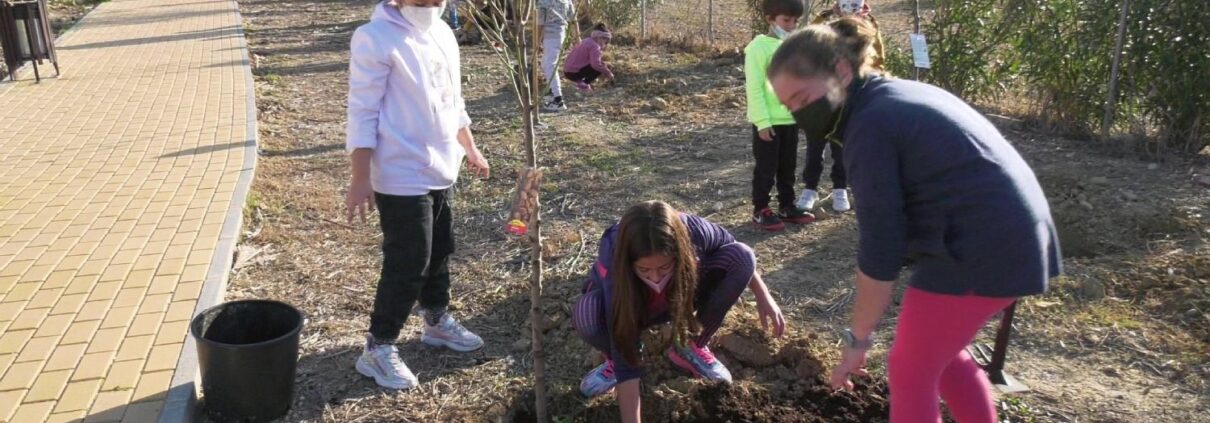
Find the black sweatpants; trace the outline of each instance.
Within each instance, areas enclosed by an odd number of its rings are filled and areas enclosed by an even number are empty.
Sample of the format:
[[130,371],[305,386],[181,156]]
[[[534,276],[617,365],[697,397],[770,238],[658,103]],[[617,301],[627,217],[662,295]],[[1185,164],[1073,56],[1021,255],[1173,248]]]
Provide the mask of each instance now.
[[771,127],[774,132],[773,140],[767,141],[760,139],[758,129],[753,125],[753,153],[755,160],[752,185],[752,202],[756,212],[770,206],[770,193],[773,187],[777,187],[779,207],[792,207],[796,199],[794,188],[798,139],[798,128],[794,125],[775,125]]
[[450,205],[450,188],[416,196],[395,196],[375,193],[383,235],[383,265],[371,316],[370,333],[379,342],[392,342],[396,340],[414,304],[418,301],[423,309],[437,309],[447,307],[449,303],[450,277],[448,267],[449,256],[454,252],[454,234],[452,228],[452,211]]
[[585,66],[585,67],[575,72],[565,72],[564,74],[565,78],[573,82],[578,82],[582,81],[589,84],[593,84],[602,73],[591,66]]
[[808,139],[803,175],[803,181],[807,189],[817,191],[823,170],[824,150],[830,148],[833,161],[830,178],[833,184],[832,189],[847,189],[846,175],[843,165],[843,147],[836,143],[831,142],[825,139],[815,140]]

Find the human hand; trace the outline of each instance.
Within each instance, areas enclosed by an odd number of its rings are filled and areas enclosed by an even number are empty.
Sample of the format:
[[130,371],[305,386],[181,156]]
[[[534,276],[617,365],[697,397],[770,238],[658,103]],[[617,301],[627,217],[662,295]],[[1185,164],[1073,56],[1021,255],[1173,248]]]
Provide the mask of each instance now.
[[466,153],[466,156],[471,173],[481,178],[485,179],[490,176],[490,166],[475,144],[473,135],[468,127],[459,130],[457,137],[460,144]]
[[851,391],[855,386],[850,379],[850,375],[863,376],[868,376],[865,366],[867,355],[867,350],[851,348],[846,346],[843,351],[841,361],[832,371],[830,382],[832,388],[837,390],[842,389]]
[[767,128],[758,131],[759,138],[763,141],[769,142],[773,140],[775,133],[772,127]]
[[366,223],[367,219],[367,214],[374,211],[376,204],[373,189],[368,179],[354,178],[351,182],[346,195],[346,216],[348,223],[353,223],[354,215],[360,215],[362,223]]
[[769,330],[771,323],[773,330],[773,336],[778,338],[783,335],[785,327],[785,319],[779,307],[770,294],[766,293],[757,297],[757,307],[762,327],[765,331]]
[[477,147],[472,145],[472,147],[468,150],[466,155],[470,171],[475,175],[486,180],[490,175],[490,166]]

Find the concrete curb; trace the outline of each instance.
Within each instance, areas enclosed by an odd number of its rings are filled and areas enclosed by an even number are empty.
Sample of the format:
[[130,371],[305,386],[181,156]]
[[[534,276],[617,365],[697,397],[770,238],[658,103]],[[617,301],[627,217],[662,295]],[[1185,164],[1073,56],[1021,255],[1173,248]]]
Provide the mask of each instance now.
[[[255,88],[246,36],[244,32],[242,16],[239,11],[238,1],[232,0],[240,24],[237,29],[247,90],[246,94],[247,114],[246,143],[244,147],[244,163],[237,180],[235,190],[221,230],[220,237],[192,316],[222,302],[224,297],[236,246],[240,238],[243,220],[243,211],[254,175],[258,152],[257,110],[255,99]],[[199,372],[195,339],[191,334],[186,337],[159,419],[160,423],[194,422],[200,419],[197,405]]]

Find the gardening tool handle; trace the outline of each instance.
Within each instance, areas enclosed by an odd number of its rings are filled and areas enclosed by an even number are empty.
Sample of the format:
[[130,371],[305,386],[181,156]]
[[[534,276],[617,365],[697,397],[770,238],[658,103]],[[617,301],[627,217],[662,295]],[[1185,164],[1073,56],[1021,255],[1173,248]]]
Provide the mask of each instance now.
[[1012,330],[1012,323],[1015,312],[1017,301],[1015,301],[1004,310],[1000,326],[997,331],[991,362],[985,368],[990,375],[997,375],[1003,370],[1006,358],[1006,353]]

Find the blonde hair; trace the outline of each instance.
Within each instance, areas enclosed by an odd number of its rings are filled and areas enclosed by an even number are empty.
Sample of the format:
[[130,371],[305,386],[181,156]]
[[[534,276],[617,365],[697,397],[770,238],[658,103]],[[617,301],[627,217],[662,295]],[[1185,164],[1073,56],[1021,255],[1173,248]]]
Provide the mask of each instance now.
[[803,78],[819,76],[835,76],[835,66],[842,60],[846,61],[857,75],[863,76],[878,70],[880,62],[875,46],[879,37],[878,30],[865,20],[847,16],[827,24],[811,25],[793,34],[785,40],[772,57],[768,70],[769,79],[788,71],[796,77]]

